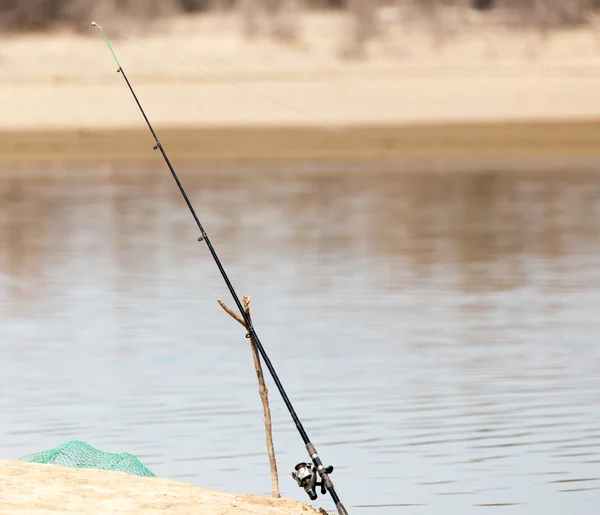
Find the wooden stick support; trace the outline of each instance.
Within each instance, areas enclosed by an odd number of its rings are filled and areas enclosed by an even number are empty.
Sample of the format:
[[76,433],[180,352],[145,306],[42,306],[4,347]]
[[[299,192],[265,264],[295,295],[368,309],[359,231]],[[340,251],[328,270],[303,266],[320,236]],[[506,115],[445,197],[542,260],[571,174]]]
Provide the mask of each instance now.
[[[259,387],[259,393],[262,403],[267,447],[269,458],[271,472],[272,492],[272,496],[276,498],[280,498],[278,474],[272,435],[272,430],[271,415],[268,397],[268,391],[265,382],[259,354],[254,338],[250,337],[252,354]],[[217,301],[226,312],[248,330],[243,318],[232,310],[220,299]],[[243,295],[243,303],[245,312],[251,323],[250,308],[250,296]]]

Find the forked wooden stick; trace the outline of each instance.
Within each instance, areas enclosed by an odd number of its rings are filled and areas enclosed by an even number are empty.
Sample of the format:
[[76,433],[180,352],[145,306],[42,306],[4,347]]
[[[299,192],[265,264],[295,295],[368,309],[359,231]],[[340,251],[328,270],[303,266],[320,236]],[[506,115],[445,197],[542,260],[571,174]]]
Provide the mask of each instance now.
[[[272,430],[271,415],[268,398],[268,390],[264,380],[264,376],[257,347],[254,338],[250,337],[252,353],[259,386],[259,392],[263,407],[264,423],[265,427],[267,448],[269,456],[272,485],[272,496],[276,498],[280,498],[278,475],[272,435]],[[246,325],[242,317],[229,308],[220,298],[218,302],[226,312],[248,330],[249,329]],[[251,323],[250,308],[250,297],[244,294],[243,298],[244,310]]]

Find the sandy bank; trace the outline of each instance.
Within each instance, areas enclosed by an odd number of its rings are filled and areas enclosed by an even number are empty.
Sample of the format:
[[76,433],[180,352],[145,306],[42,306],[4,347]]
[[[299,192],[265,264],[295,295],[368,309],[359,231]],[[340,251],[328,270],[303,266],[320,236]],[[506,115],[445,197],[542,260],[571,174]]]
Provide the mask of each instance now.
[[[546,168],[550,165],[571,166],[588,162],[597,167],[600,154],[600,121],[554,121],[541,122],[428,124],[385,126],[357,126],[341,131],[326,130],[320,127],[239,127],[189,128],[165,127],[158,131],[162,143],[175,166],[185,162],[234,162],[329,161],[393,161],[398,168],[408,168],[424,164],[429,168],[465,168],[467,162],[478,168],[486,163],[496,164],[502,168]],[[115,162],[126,161],[163,163],[160,155],[152,149],[154,142],[148,130],[143,125],[136,129],[114,129],[39,131],[0,131],[0,163],[13,164],[32,162]]]
[[[126,32],[127,38],[113,40],[114,47],[152,123],[174,159],[249,159],[392,158],[521,155],[597,156],[600,113],[600,37],[593,29],[563,30],[543,37],[533,32],[468,28],[439,46],[428,35],[396,25],[387,29],[382,37],[367,46],[365,60],[343,61],[338,57],[348,23],[337,14],[305,14],[302,19],[302,39],[295,45],[284,45],[263,37],[248,41],[240,36],[238,20],[229,15],[210,15],[172,20],[150,33]],[[49,160],[148,159],[153,144],[141,116],[99,34],[91,28],[88,37],[57,33],[3,38],[0,47],[0,161]],[[110,23],[103,23],[110,36]]]
[[282,499],[276,499],[255,495],[243,495],[229,494],[203,489],[192,485],[159,478],[140,478],[117,472],[70,469],[53,465],[43,465],[0,459],[0,514],[5,515],[37,515],[55,513],[85,515],[120,513],[150,514],[166,513],[176,515],[290,515],[319,513],[311,507],[300,502]]

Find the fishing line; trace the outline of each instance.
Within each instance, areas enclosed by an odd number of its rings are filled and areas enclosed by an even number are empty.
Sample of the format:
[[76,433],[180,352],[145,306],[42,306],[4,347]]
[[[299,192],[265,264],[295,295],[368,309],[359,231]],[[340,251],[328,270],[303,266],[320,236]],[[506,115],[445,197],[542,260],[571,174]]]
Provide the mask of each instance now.
[[[102,27],[93,21],[92,26],[96,27],[101,33],[118,67],[117,72],[121,74],[139,109],[155,141],[154,149],[160,151],[164,160],[172,175],[186,204],[196,223],[201,235],[198,240],[205,242],[248,329],[247,337],[252,338],[293,420],[300,435],[304,442],[312,463],[299,463],[292,474],[299,486],[305,489],[311,500],[315,500],[317,496],[315,488],[320,485],[322,494],[329,493],[336,506],[339,515],[348,515],[336,492],[333,484],[329,476],[334,471],[332,466],[325,467],[309,438],[285,391],[281,382],[228,276],[179,179],[141,105]],[[317,482],[317,475],[321,478],[321,482]]]
[[232,80],[174,57],[166,53],[143,44],[126,36],[122,36],[122,39],[126,40],[138,46],[167,58],[175,62],[211,77],[251,94],[262,98],[270,102],[298,113],[326,125],[360,139],[369,140],[379,144],[384,149],[389,150],[393,148],[393,141],[390,139],[385,139],[373,137],[351,128],[330,121],[295,107],[287,103],[238,83]]

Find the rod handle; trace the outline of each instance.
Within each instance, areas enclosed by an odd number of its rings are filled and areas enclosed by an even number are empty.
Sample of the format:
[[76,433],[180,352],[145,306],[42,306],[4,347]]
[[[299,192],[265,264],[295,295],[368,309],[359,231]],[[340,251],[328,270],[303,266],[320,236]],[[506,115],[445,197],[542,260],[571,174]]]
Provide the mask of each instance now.
[[340,515],[348,515],[348,513],[345,508],[341,502],[337,502],[339,503],[336,503],[336,507],[339,514]]

